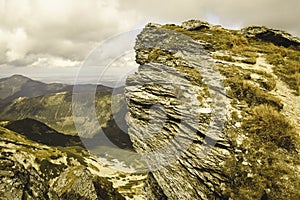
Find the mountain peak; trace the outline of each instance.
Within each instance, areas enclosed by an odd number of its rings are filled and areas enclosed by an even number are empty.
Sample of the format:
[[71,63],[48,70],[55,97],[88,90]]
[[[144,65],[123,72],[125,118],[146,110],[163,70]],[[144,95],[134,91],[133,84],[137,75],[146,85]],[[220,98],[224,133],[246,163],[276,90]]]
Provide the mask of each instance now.
[[23,75],[17,74],[15,74],[7,78],[10,79],[19,79],[22,80],[20,79],[25,80],[33,80],[31,79],[30,78]]

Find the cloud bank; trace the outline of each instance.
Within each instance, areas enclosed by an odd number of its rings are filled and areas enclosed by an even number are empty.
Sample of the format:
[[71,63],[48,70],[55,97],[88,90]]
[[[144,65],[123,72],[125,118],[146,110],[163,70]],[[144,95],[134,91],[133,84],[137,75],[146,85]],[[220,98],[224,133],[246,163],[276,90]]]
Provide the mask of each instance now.
[[226,27],[235,28],[241,28],[248,25],[264,25],[275,28],[284,29],[299,36],[300,34],[300,27],[298,22],[300,10],[300,1],[296,0],[283,1],[275,0],[254,0],[250,1],[234,0],[188,0],[184,1],[180,0],[165,1],[157,0],[148,1],[140,0],[87,0],[83,1],[69,0],[0,0],[0,67],[13,68],[30,66],[31,68],[38,67],[57,68],[61,67],[66,68],[71,68],[78,67],[88,54],[94,48],[102,41],[115,34],[131,30],[135,28],[142,27],[148,22],[169,23],[178,23],[190,19],[201,19],[206,20],[212,23],[221,24]]

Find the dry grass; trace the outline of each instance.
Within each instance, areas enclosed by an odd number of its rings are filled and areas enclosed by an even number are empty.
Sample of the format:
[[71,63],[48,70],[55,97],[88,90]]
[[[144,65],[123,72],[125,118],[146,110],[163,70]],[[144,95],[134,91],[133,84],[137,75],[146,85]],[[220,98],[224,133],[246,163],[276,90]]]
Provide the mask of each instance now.
[[[236,66],[232,66],[226,67],[222,65],[219,68],[221,74],[227,78],[224,85],[231,87],[228,95],[241,102],[246,102],[249,107],[243,111],[243,116],[247,116],[242,120],[242,127],[237,130],[233,128],[226,133],[233,139],[243,135],[244,139],[238,147],[236,141],[233,141],[234,149],[239,149],[241,153],[234,152],[232,157],[226,161],[224,170],[228,175],[229,183],[223,195],[235,199],[300,199],[300,189],[299,175],[295,173],[295,166],[300,166],[299,156],[297,151],[299,148],[299,137],[290,121],[279,112],[283,106],[279,99],[268,93],[275,88],[276,82],[273,76],[264,71],[252,70],[244,70]],[[255,64],[259,53],[265,54],[268,62],[274,66],[274,72],[293,89],[300,95],[300,69],[299,65],[300,59],[300,51],[296,49],[279,47],[269,42],[263,42],[259,40],[249,39],[235,31],[230,31],[217,27],[192,31],[188,31],[178,26],[172,25],[165,25],[164,28],[171,29],[187,35],[196,40],[202,40],[211,44],[216,51],[225,51],[229,53],[225,56],[214,57],[227,61],[234,62],[233,56],[245,57],[241,61],[248,64]],[[251,76],[253,73],[262,77],[262,80],[252,80]],[[232,113],[233,124],[239,120],[237,113]]]
[[240,153],[235,152],[226,162],[224,171],[227,173],[230,181],[224,195],[236,199],[261,199],[267,196],[267,199],[273,200],[282,199],[299,199],[300,195],[299,186],[300,188],[299,174],[295,173],[296,167],[300,165],[297,149],[299,148],[299,137],[291,123],[273,107],[269,105],[263,104],[258,106],[253,107],[247,117],[242,124],[242,130],[238,131],[233,130],[229,133],[232,138],[236,138],[240,134],[246,136],[240,146],[236,146],[236,143],[233,143],[235,149],[239,149]]
[[279,99],[275,97],[263,90],[259,87],[246,80],[242,80],[238,77],[234,77],[236,78],[231,78],[226,80],[226,84],[225,85],[230,87],[232,89],[229,93],[229,95],[234,97],[241,101],[245,101],[250,107],[252,106],[256,106],[262,104],[267,104],[271,105],[275,107],[279,110],[281,110],[283,106]]
[[260,139],[264,142],[271,142],[277,145],[278,147],[283,148],[289,151],[296,151],[295,142],[296,144],[298,139],[294,128],[288,119],[280,113],[273,107],[266,104],[258,106],[253,109],[253,115],[245,123],[245,127],[248,133],[254,134],[258,135]]
[[274,47],[274,52],[265,55],[267,62],[275,66],[274,67],[273,69],[275,74],[282,80],[293,90],[294,90],[296,95],[300,95],[300,83],[299,79],[300,67],[300,51],[290,48],[278,47]]
[[243,35],[237,33],[237,31],[229,31],[224,29],[220,27],[213,27],[210,29],[206,29],[191,31],[186,30],[179,26],[171,25],[164,25],[163,28],[169,29],[182,33],[191,37],[196,40],[202,40],[207,42],[213,45],[216,50],[226,50],[231,49],[237,46],[245,46],[245,48],[248,44],[248,39]]

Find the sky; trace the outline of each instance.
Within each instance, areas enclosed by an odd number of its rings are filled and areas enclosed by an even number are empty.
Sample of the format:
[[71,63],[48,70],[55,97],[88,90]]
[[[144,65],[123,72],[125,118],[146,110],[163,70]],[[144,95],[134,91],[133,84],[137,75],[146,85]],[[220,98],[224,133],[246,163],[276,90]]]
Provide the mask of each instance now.
[[[146,0],[59,0],[0,0],[0,78],[14,74],[22,74],[39,80],[51,82],[74,82],[81,68],[95,49],[110,39],[114,48],[118,48],[124,44],[118,44],[111,39],[120,35],[142,27],[149,22],[164,23],[174,23],[179,24],[190,19],[200,19],[229,28],[238,29],[250,25],[263,25],[279,29],[283,29],[295,35],[300,37],[300,27],[299,23],[300,13],[300,0],[255,0],[249,1],[235,0]],[[120,78],[126,72],[120,72],[120,77],[116,77],[118,73],[118,68],[127,69],[131,71],[137,67],[133,60],[135,53],[129,53],[125,59],[115,59],[115,63],[111,63],[111,72],[106,73],[106,81]],[[91,69],[91,75],[95,66],[84,66]]]

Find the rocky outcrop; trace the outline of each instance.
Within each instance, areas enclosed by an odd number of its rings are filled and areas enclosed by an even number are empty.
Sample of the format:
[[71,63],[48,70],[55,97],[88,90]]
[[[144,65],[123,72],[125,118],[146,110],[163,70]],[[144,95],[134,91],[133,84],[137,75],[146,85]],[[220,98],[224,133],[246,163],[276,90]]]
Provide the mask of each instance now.
[[269,28],[262,26],[250,26],[248,27],[244,28],[240,31],[248,37],[257,38],[262,40],[265,41],[274,43],[275,45],[287,47],[291,46],[298,47],[300,44],[300,39],[284,31],[275,29]]
[[[284,112],[289,107],[281,102],[286,98],[278,94],[287,92],[287,95],[299,100],[291,90],[281,90],[281,86],[287,88],[272,71],[275,55],[269,55],[271,47],[276,51],[280,48],[268,43],[250,39],[246,37],[258,37],[259,29],[251,35],[251,27],[240,32],[228,30],[218,26],[211,26],[200,21],[188,21],[181,26],[148,24],[138,36],[135,47],[136,55],[136,62],[140,64],[138,72],[127,77],[125,95],[129,111],[126,118],[128,125],[128,132],[133,144],[134,149],[141,155],[143,161],[147,163],[150,171],[145,185],[144,192],[149,199],[287,199],[297,199],[300,194],[294,189],[299,186],[300,174],[299,170],[298,153],[299,141],[297,129],[286,118],[295,111]],[[284,46],[295,45],[297,41],[283,32],[280,33],[272,30],[265,30],[274,33],[275,37],[265,37],[261,38]],[[299,52],[293,49],[289,49],[284,56],[297,61]],[[282,180],[294,180],[293,183]],[[290,161],[285,160],[286,155]],[[285,76],[282,80],[287,81]],[[281,84],[279,88],[276,84]]]
[[0,199],[11,200],[36,199],[43,200],[57,200],[61,199],[70,200],[82,200],[80,199],[89,200],[125,200],[125,198],[118,193],[107,179],[99,177],[94,177],[86,168],[82,166],[68,169],[59,176],[53,185],[49,188],[49,184],[38,173],[34,168],[26,169],[19,163],[13,160],[0,156],[0,195],[1,195]]
[[36,199],[45,200],[57,200],[61,199],[70,200],[80,199],[89,200],[96,200],[100,199],[111,200],[121,200],[125,199],[113,186],[113,185],[107,178],[99,176],[99,168],[102,166],[96,162],[84,149],[78,146],[70,147],[53,147],[47,146],[41,143],[33,142],[18,134],[7,129],[0,127],[0,199],[11,200]]
[[0,199],[12,200],[12,199],[16,200],[31,199],[58,199],[58,195],[54,192],[37,172],[34,168],[26,169],[19,163],[15,161],[5,157],[2,155],[0,158],[0,180],[1,178],[0,185]]
[[[229,153],[225,135],[220,132],[219,127],[222,123],[223,115],[217,107],[212,115],[213,104],[208,96],[208,91],[222,99],[221,88],[206,87],[209,85],[218,87],[220,79],[214,72],[213,63],[207,56],[202,44],[185,35],[166,29],[147,26],[139,36],[135,47],[137,54],[137,62],[141,64],[139,72],[127,78],[127,86],[124,91],[128,103],[129,113],[127,120],[129,127],[129,134],[137,151],[146,156],[150,169],[153,170],[151,183],[154,179],[159,183],[154,188],[147,191],[157,191],[156,198],[185,199],[197,199],[222,198],[221,184],[226,179],[218,166],[224,161]],[[210,70],[209,75],[204,73],[203,68]],[[210,116],[217,121],[209,120]],[[219,91],[214,93],[213,89]]]
[[213,26],[211,24],[205,21],[197,20],[188,20],[190,21],[183,22],[181,26],[185,29],[188,30],[192,31],[194,30],[198,30],[210,28]]
[[54,184],[53,187],[57,193],[60,199],[64,199],[81,200],[81,199],[92,200],[104,199],[109,200],[125,200],[125,198],[120,195],[113,187],[111,183],[106,180],[105,178],[95,177],[84,167],[81,166],[79,167],[72,168],[62,173],[58,178]]
[[159,185],[156,179],[154,178],[152,173],[149,173],[149,174],[144,184],[145,184],[144,189],[144,194],[148,199],[152,200],[167,200],[168,198],[164,193],[164,192],[160,186]]

